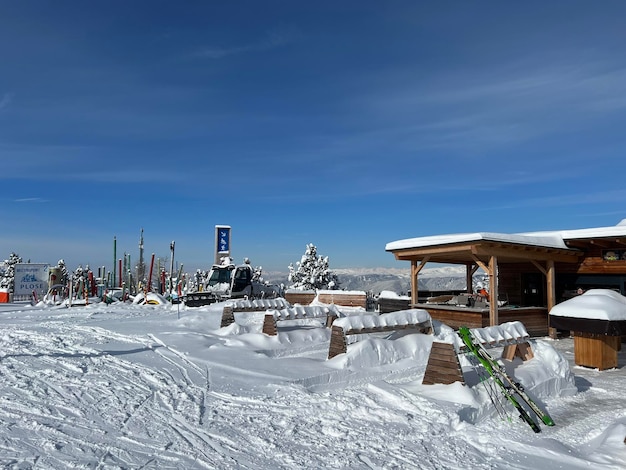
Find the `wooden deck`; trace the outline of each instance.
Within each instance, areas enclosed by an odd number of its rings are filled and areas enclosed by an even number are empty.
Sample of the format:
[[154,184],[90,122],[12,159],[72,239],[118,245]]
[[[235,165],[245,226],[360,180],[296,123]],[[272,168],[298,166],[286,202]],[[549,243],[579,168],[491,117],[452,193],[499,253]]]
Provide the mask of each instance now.
[[[469,328],[481,328],[489,326],[489,308],[476,308],[436,304],[417,304],[412,307],[427,310],[433,320],[437,320],[442,322],[456,330],[461,326],[465,326]],[[548,312],[547,308],[541,307],[507,307],[505,306],[498,309],[498,316],[500,324],[513,321],[519,321],[524,324],[529,335],[533,337],[548,336]]]

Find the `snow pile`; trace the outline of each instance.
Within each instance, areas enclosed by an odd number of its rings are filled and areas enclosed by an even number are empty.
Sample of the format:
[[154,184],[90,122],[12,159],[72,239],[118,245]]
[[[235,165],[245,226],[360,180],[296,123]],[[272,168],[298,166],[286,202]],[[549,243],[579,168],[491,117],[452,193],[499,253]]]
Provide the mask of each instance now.
[[535,397],[542,398],[572,396],[577,392],[574,375],[571,370],[569,363],[555,348],[546,341],[538,340],[530,340],[530,344],[534,355],[533,359],[522,363],[519,359],[508,364],[514,372],[514,376],[523,384],[526,389],[531,391]]
[[381,291],[378,297],[380,298],[389,299],[395,299],[410,300],[410,296],[400,295],[395,292],[387,290],[382,290],[384,291]]
[[550,311],[550,315],[577,318],[618,321],[626,320],[626,297],[614,291],[607,289],[591,289],[579,296],[572,298],[554,306]]
[[422,309],[410,309],[378,315],[363,313],[361,314],[348,316],[334,321],[333,326],[341,327],[344,331],[353,330],[361,330],[379,327],[390,327],[410,325],[417,325],[431,322],[431,318],[428,312]]
[[400,365],[405,360],[413,360],[412,367],[425,368],[433,340],[433,335],[417,334],[408,334],[396,339],[385,339],[374,337],[370,337],[350,345],[348,353],[339,355],[329,360],[328,365],[336,368],[354,370],[360,370],[379,367],[392,364]]

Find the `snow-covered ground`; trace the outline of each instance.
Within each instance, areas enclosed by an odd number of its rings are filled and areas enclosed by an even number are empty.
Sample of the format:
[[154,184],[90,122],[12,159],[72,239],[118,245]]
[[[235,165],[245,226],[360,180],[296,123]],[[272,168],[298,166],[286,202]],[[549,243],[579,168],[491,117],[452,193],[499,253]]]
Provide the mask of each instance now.
[[619,368],[602,372],[573,365],[573,340],[532,339],[535,358],[523,364],[518,358],[508,367],[557,423],[537,434],[519,420],[507,421],[497,414],[482,385],[421,385],[433,338],[445,341],[452,333],[448,327],[434,321],[435,335],[386,333],[366,336],[348,346],[348,352],[327,360],[330,333],[320,319],[280,321],[278,337],[261,334],[263,313],[234,313],[237,323],[220,329],[223,303],[199,308],[165,305],[101,304],[68,308],[0,304],[0,465],[9,468],[211,468],[298,469],[302,468],[531,469],[626,469],[626,347],[619,353]]

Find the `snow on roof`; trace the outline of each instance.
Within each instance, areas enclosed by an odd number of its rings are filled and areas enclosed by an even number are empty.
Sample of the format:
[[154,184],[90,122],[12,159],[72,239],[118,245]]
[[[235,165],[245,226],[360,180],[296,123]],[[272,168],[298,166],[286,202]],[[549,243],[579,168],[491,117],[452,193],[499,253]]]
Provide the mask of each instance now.
[[554,306],[549,313],[550,315],[566,317],[618,321],[626,320],[626,297],[614,291],[607,289],[592,289],[579,296],[572,298]]
[[528,232],[519,235],[532,236],[557,236],[565,240],[611,237],[621,237],[626,236],[626,219],[624,219],[615,226],[602,227],[579,229],[554,231],[532,232]]
[[485,232],[450,234],[412,238],[391,242],[386,245],[386,251],[391,251],[429,246],[482,241],[490,241],[537,246],[550,248],[571,249],[565,244],[566,240],[591,238],[618,237],[626,236],[626,219],[624,219],[615,226],[569,230],[528,232],[512,234]]
[[389,242],[386,246],[386,251],[391,251],[411,248],[471,242],[486,241],[520,244],[553,248],[568,249],[563,240],[556,232],[541,235],[527,234],[507,234],[487,232],[478,232],[474,233],[452,234],[445,235],[420,237]]

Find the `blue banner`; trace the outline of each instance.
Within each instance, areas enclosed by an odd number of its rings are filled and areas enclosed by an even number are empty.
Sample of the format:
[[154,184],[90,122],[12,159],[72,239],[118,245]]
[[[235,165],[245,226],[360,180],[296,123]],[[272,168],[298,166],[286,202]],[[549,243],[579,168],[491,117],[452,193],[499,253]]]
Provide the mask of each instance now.
[[217,231],[218,235],[218,252],[223,253],[230,253],[230,228],[226,227],[218,227]]

